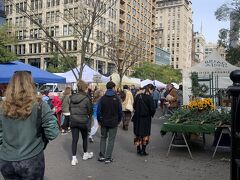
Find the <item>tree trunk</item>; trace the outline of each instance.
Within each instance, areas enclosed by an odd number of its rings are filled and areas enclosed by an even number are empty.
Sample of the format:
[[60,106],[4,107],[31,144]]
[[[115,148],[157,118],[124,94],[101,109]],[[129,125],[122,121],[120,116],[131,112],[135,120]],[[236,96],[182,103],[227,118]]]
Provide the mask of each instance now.
[[120,81],[119,82],[119,88],[122,89],[122,83],[123,75],[121,74],[119,74]]

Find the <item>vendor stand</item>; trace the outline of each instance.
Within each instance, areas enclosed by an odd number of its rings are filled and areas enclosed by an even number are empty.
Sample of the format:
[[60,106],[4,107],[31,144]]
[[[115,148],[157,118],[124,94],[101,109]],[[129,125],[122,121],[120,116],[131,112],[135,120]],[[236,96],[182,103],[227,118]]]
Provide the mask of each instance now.
[[[196,134],[203,134],[203,142],[205,146],[205,134],[211,134],[215,132],[215,130],[226,125],[230,124],[231,118],[230,113],[224,110],[217,110],[213,103],[211,99],[207,98],[203,98],[201,99],[193,100],[185,107],[179,109],[179,110],[175,111],[173,115],[163,125],[160,132],[163,135],[169,132],[173,133],[168,149],[167,156],[168,156],[172,147],[187,147],[190,156],[192,159],[192,154],[190,149],[185,135],[193,133]],[[177,134],[181,135],[184,141],[184,144],[175,144],[174,141],[176,139]],[[218,142],[214,151],[213,158],[220,142],[223,131],[221,130],[220,136],[218,137],[217,142]]]

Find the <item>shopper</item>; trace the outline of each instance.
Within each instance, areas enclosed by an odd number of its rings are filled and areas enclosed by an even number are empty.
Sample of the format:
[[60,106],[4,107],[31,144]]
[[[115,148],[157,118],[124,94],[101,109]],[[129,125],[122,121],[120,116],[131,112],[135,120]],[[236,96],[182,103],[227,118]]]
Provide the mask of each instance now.
[[154,86],[151,84],[145,86],[143,92],[137,95],[135,99],[134,104],[133,106],[135,111],[132,119],[134,127],[134,131],[135,137],[134,142],[137,147],[137,153],[140,155],[145,156],[149,154],[146,151],[146,147],[148,144],[150,139],[151,129],[151,120],[155,113],[155,108],[153,99],[151,95],[152,91],[153,93]]
[[41,120],[40,124],[47,140],[52,140],[56,138],[59,132],[57,121],[50,108],[47,103],[40,100],[41,104],[37,100],[36,90],[30,72],[22,71],[18,71],[13,76],[7,87],[5,94],[5,100],[2,101],[0,113],[0,150],[1,172],[5,179],[44,180],[44,175],[45,163],[43,150],[44,144],[40,133],[38,137],[38,130],[37,121]]
[[77,149],[77,145],[79,138],[79,132],[81,133],[83,142],[83,151],[84,153],[82,159],[85,160],[89,159],[93,157],[93,153],[87,151],[88,149],[88,137],[89,123],[91,119],[92,111],[92,106],[91,101],[89,97],[86,92],[87,92],[87,88],[88,86],[84,81],[80,80],[78,80],[77,87],[78,87],[78,91],[79,93],[71,95],[70,98],[70,118],[71,124],[70,124],[72,135],[72,159],[71,163],[74,167],[78,162],[76,155]]
[[94,94],[93,101],[93,127],[92,125],[91,130],[89,136],[89,142],[93,143],[94,142],[94,138],[93,137],[96,133],[98,129],[99,125],[98,126],[97,115],[97,108],[99,100],[103,95],[103,91],[101,90],[96,90]]
[[53,109],[54,113],[57,118],[58,124],[60,129],[62,122],[62,102],[58,95],[59,94],[55,94],[53,97],[51,103],[52,101]]
[[106,85],[107,90],[105,94],[100,100],[98,104],[97,111],[97,119],[101,127],[100,151],[98,160],[107,164],[112,162],[112,154],[114,146],[114,143],[117,132],[118,125],[121,121],[122,113],[122,107],[121,102],[117,95],[116,96],[115,87],[115,83],[114,83],[110,81]]
[[160,94],[157,88],[155,87],[154,86],[154,90],[152,94],[152,95],[154,102],[154,103],[156,110],[158,107],[158,103],[160,99]]
[[70,108],[69,110],[70,105],[70,101],[71,89],[70,87],[66,87],[63,94],[62,103],[62,113],[64,121],[62,127],[62,135],[67,134],[68,130],[69,132],[70,115]]
[[123,115],[122,119],[123,123],[123,130],[128,130],[129,123],[132,115],[133,107],[133,103],[134,101],[133,96],[127,85],[124,85],[123,88],[125,90],[123,90],[125,94],[125,98],[123,102],[122,103],[122,107]]

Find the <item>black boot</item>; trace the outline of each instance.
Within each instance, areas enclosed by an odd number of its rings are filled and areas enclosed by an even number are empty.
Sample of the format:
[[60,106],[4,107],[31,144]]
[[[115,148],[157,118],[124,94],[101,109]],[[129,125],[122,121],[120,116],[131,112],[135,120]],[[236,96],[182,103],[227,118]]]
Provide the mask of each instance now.
[[147,156],[149,154],[147,153],[146,152],[146,145],[142,145],[142,149],[141,154],[143,156]]
[[141,152],[141,148],[139,144],[137,147],[137,154],[139,154],[140,156]]

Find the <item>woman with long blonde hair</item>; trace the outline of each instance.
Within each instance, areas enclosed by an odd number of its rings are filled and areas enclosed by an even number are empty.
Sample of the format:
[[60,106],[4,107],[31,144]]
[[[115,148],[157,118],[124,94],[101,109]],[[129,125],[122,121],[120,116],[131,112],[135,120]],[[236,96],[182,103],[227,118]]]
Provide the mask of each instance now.
[[38,115],[39,109],[41,107],[41,125],[47,139],[52,140],[56,138],[59,132],[57,122],[49,107],[45,102],[41,102],[41,104],[37,101],[37,97],[34,83],[30,72],[23,71],[19,71],[14,73],[13,77],[7,87],[5,94],[5,99],[2,103],[0,113],[0,160],[2,165],[0,170],[5,179],[28,179],[30,178],[38,180],[42,180],[44,176],[44,169],[45,167],[43,150],[44,148],[44,143],[41,136],[38,135],[37,121],[40,119]]

